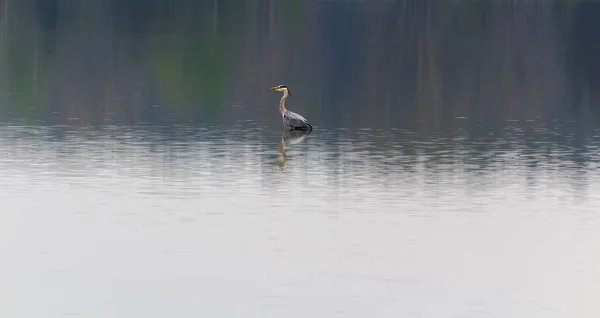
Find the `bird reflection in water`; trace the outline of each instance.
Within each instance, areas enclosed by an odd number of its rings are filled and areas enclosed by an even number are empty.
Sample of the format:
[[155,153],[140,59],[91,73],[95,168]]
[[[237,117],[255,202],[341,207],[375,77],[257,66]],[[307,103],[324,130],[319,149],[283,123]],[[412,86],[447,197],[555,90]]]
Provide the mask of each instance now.
[[286,169],[287,157],[285,152],[286,148],[292,145],[302,142],[305,138],[311,134],[312,130],[291,130],[285,129],[282,135],[282,137],[279,143],[279,151],[281,158],[281,160],[277,162],[277,166],[282,169]]

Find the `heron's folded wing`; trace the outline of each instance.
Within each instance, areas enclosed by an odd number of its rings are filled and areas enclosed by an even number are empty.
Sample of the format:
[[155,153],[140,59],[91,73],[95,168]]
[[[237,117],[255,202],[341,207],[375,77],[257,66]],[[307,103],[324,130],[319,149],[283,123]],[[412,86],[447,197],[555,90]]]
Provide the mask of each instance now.
[[308,123],[306,119],[300,115],[292,112],[291,111],[287,111],[284,116],[284,119],[289,125],[294,126],[304,126]]

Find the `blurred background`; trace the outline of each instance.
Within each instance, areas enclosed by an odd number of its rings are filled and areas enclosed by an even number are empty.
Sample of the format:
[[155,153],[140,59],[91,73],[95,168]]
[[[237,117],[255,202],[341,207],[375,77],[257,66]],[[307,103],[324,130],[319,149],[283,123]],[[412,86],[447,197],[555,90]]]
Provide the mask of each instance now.
[[0,0],[0,119],[24,119],[30,122],[65,123],[71,118],[78,118],[81,124],[123,123],[207,122],[228,123],[243,118],[265,125],[277,120],[277,100],[267,87],[286,84],[294,96],[287,107],[310,117],[315,124],[331,127],[357,127],[385,128],[414,125],[417,120],[433,125],[449,125],[457,117],[485,120],[491,124],[508,120],[575,118],[594,122],[599,119],[598,108],[600,43],[595,40],[600,26],[600,5],[595,2],[573,1],[451,1],[370,0],[360,1],[294,0],[196,1],[134,0],[75,2],[68,0]]

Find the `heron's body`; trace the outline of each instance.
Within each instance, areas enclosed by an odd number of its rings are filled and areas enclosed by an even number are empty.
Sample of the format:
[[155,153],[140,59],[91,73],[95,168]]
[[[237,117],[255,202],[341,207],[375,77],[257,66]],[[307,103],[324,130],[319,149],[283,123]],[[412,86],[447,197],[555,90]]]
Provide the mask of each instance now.
[[298,114],[290,111],[289,110],[285,110],[282,115],[282,120],[285,127],[292,129],[312,129],[312,127],[305,118]]
[[283,95],[280,102],[279,110],[282,117],[283,126],[289,129],[312,130],[312,127],[304,117],[285,108],[285,102],[287,98],[290,94],[286,86],[280,85],[269,89],[272,90],[282,91]]

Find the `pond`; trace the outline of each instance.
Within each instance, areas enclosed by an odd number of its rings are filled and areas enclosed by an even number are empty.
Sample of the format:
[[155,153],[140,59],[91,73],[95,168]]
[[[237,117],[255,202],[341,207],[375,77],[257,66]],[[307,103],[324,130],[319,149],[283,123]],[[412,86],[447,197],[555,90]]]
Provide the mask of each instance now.
[[[600,313],[600,169],[600,67],[596,34],[599,27],[600,5],[586,2],[407,1],[100,1],[76,4],[68,1],[0,0],[0,267],[0,317],[597,317]],[[315,129],[310,132],[284,130],[278,108],[281,94],[268,88],[282,83],[291,90],[286,107],[306,117]]]

